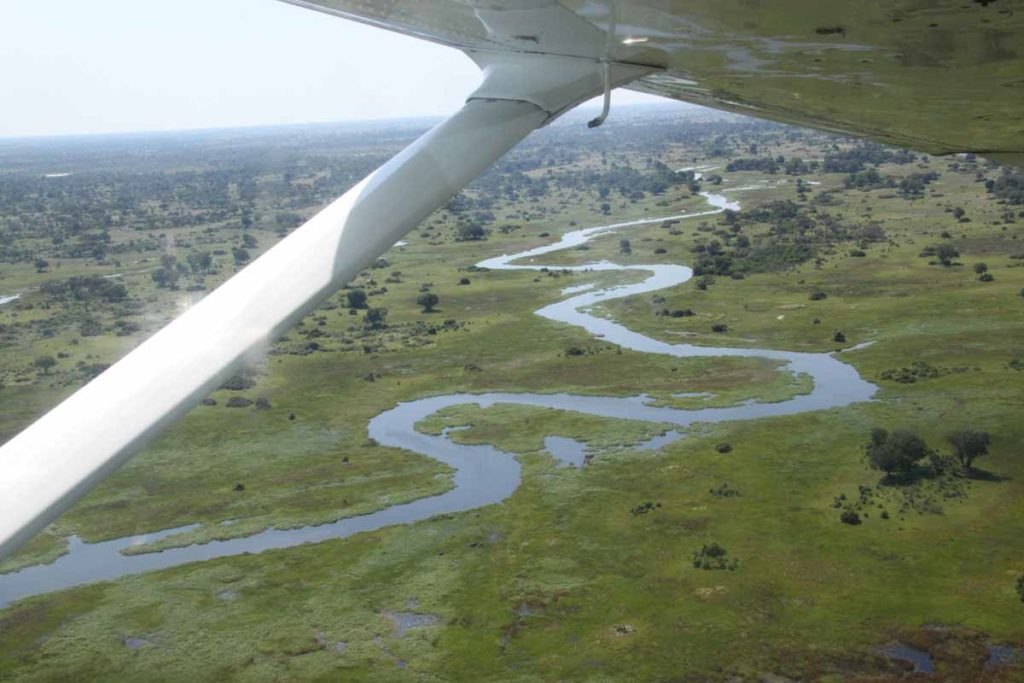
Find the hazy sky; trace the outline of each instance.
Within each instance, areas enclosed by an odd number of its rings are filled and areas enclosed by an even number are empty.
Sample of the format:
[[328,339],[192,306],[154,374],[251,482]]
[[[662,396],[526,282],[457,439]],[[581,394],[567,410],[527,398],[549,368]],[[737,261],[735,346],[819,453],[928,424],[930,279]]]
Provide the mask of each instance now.
[[[440,114],[456,109],[478,81],[478,68],[458,51],[272,0],[0,0],[0,136],[39,135],[213,127],[379,118]],[[615,101],[630,102],[657,99],[633,93],[622,93]]]

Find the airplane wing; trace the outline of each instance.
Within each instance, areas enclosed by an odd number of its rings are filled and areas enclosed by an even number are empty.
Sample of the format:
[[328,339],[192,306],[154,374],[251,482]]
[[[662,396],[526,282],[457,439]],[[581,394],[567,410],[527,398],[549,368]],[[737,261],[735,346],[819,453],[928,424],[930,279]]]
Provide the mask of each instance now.
[[[1024,2],[1009,0],[868,0],[833,2],[814,0],[564,0],[560,3],[605,32],[615,24],[614,60],[654,67],[656,71],[625,86],[630,89],[739,113],[841,133],[935,154],[974,151],[1007,161],[1024,162]],[[529,33],[496,37],[481,19],[480,8],[510,4],[494,0],[427,0],[378,2],[373,0],[283,0],[289,3],[372,24],[473,52],[537,50],[547,36]],[[578,46],[565,42],[543,48],[563,54],[583,54]]]
[[522,137],[583,101],[619,85],[752,115],[863,136],[932,153],[974,151],[1005,159],[1024,159],[1024,73],[1021,0],[861,0],[838,3],[813,0],[344,0],[284,0],[295,4],[463,49],[482,67],[483,81],[463,109],[416,142],[138,348],[0,448],[0,559],[11,553],[224,380],[484,170]]

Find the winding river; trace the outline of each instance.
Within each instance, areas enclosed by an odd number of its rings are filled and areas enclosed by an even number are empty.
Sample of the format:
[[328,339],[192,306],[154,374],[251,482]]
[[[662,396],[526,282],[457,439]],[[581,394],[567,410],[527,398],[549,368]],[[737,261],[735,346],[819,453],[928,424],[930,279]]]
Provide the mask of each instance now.
[[[454,469],[454,486],[445,493],[326,524],[295,529],[269,529],[251,536],[128,556],[120,551],[190,531],[195,525],[97,543],[86,543],[72,535],[67,553],[52,563],[0,575],[0,609],[21,598],[78,585],[203,560],[338,538],[397,524],[411,523],[440,514],[464,511],[505,500],[519,485],[522,471],[514,455],[487,445],[460,445],[449,439],[447,430],[439,436],[416,432],[415,423],[446,407],[474,403],[484,407],[502,403],[570,410],[596,416],[673,424],[683,428],[694,423],[752,419],[840,407],[870,399],[877,388],[832,353],[803,353],[764,349],[705,347],[654,340],[607,319],[590,314],[590,308],[602,302],[651,292],[684,283],[693,275],[690,268],[674,264],[624,265],[603,261],[584,265],[547,267],[581,272],[630,270],[649,273],[641,282],[598,289],[593,284],[570,287],[562,293],[572,295],[535,312],[546,319],[581,327],[603,341],[639,352],[685,357],[735,356],[767,358],[782,361],[792,373],[809,375],[813,381],[812,392],[774,403],[749,402],[731,407],[686,409],[655,406],[647,396],[615,397],[523,393],[449,394],[401,403],[371,419],[367,434],[384,446],[407,449],[443,462]],[[689,219],[741,208],[721,194],[701,193],[711,208],[700,212],[617,223],[569,232],[553,244],[481,261],[477,266],[494,270],[539,270],[545,266],[523,262],[541,255],[578,246],[602,234],[671,219]],[[547,437],[546,448],[567,464],[582,465],[583,446],[565,438]],[[671,431],[638,447],[655,449],[682,437],[682,432]]]

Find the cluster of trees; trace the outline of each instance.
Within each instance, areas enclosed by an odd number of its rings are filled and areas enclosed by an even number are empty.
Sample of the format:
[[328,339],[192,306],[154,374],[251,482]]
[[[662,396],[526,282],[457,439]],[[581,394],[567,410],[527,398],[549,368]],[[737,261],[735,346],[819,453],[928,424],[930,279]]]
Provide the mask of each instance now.
[[456,241],[478,241],[486,239],[486,231],[481,223],[473,220],[459,221],[456,230]]
[[[890,431],[883,428],[873,428],[870,435],[870,440],[865,449],[870,466],[885,473],[886,478],[909,475],[919,468],[921,461],[927,458],[934,473],[943,473],[950,463],[948,459],[929,448],[923,439],[915,433],[901,429]],[[953,450],[953,458],[964,473],[972,473],[975,460],[980,457],[986,455],[991,444],[991,437],[987,432],[969,429],[961,429],[946,434],[946,440]]]
[[938,179],[941,176],[936,172],[927,172],[925,173],[912,173],[900,179],[896,185],[901,196],[906,199],[918,198],[923,196],[925,187],[933,181]]
[[759,157],[734,159],[727,164],[726,168],[727,172],[744,171],[758,171],[770,174],[775,174],[781,171],[787,175],[804,175],[817,170],[820,164],[816,161],[805,162],[802,158],[796,157],[788,159],[781,155],[776,157]]
[[825,155],[822,165],[824,172],[853,174],[864,170],[866,165],[876,165],[884,163],[905,164],[916,162],[916,156],[907,150],[893,149],[887,148],[877,143],[869,142],[864,142],[849,148],[841,149],[836,146]]
[[1018,205],[1024,204],[1024,171],[1012,170],[1007,167],[999,178],[986,181],[985,185],[987,190],[999,199],[1004,201],[1009,204]]
[[[713,235],[709,240],[697,243],[691,250],[694,255],[694,273],[698,275],[742,277],[746,274],[784,269],[810,260],[820,251],[840,242],[854,242],[861,246],[885,240],[887,235],[879,223],[849,224],[838,220],[828,213],[788,200],[779,200],[739,213],[725,211],[723,220],[725,224],[715,228],[697,228]],[[744,234],[744,226],[768,224],[768,233],[751,238]]]
[[897,189],[900,195],[906,199],[918,198],[922,196],[927,185],[941,177],[937,172],[912,173],[904,177],[899,177],[879,174],[875,168],[869,168],[862,171],[851,173],[844,179],[845,188],[867,189],[888,188]]
[[[182,278],[191,277],[196,286],[201,287],[206,276],[217,272],[215,263],[212,253],[205,251],[193,251],[188,254],[184,261],[180,261],[175,255],[166,253],[162,255],[160,261],[161,265],[151,273],[151,278],[160,288],[177,289]],[[236,249],[235,259],[236,265],[248,261],[249,255],[247,250],[241,247]],[[240,255],[245,260],[239,261]],[[238,254],[239,250],[244,253]]]
[[685,186],[692,192],[700,191],[700,182],[696,180],[693,171],[675,171],[656,159],[649,159],[642,170],[631,165],[614,162],[605,167],[583,171],[560,171],[548,177],[561,188],[586,191],[597,187],[600,200],[608,199],[613,191],[630,201],[637,201],[650,194],[658,195],[674,188]]
[[[111,238],[111,229],[128,229],[145,232],[213,224],[228,224],[243,228],[288,230],[303,221],[296,209],[318,205],[341,194],[392,154],[386,143],[379,152],[367,154],[365,140],[353,132],[326,128],[315,131],[260,131],[257,137],[242,140],[246,134],[203,132],[146,139],[145,154],[139,154],[140,142],[112,139],[20,150],[17,159],[9,159],[0,180],[0,259],[15,262],[33,258],[86,258],[103,260],[121,251]],[[161,249],[162,243],[143,240],[132,246]],[[45,175],[54,168],[73,172],[58,179]],[[418,130],[400,135],[399,143],[412,139]]]
[[128,298],[128,292],[125,286],[116,280],[96,275],[76,276],[65,279],[50,280],[40,285],[40,290],[50,301],[58,303],[82,303],[88,307],[92,302],[109,303],[116,303],[124,301]]

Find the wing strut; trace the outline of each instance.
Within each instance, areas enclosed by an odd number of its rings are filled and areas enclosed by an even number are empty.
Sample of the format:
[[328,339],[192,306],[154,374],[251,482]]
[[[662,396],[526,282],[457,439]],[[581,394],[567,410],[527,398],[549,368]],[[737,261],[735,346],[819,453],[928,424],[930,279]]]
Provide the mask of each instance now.
[[[269,345],[537,127],[602,89],[592,61],[524,56],[486,65],[483,85],[456,114],[434,128],[136,349],[0,448],[0,559],[9,555],[216,388],[244,364],[261,356]],[[644,71],[620,72],[620,81]]]

